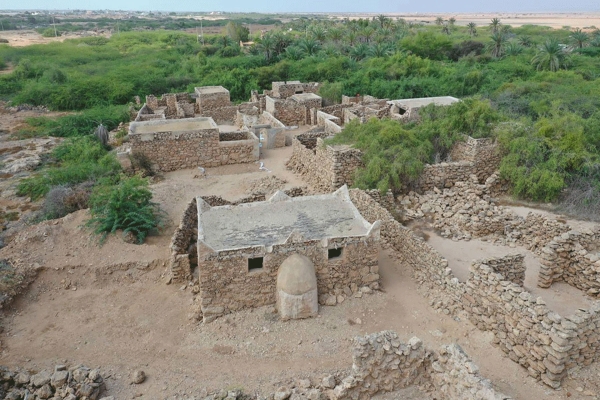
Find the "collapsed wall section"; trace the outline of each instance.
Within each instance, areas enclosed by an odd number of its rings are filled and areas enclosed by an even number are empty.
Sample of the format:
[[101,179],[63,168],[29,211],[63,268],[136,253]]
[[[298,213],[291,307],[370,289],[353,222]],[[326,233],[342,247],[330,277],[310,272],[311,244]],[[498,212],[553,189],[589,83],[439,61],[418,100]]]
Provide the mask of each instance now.
[[433,386],[435,394],[445,399],[506,400],[510,398],[495,391],[490,381],[481,377],[478,368],[458,345],[446,345],[435,351],[426,348],[420,339],[414,337],[404,344],[395,332],[384,331],[354,339],[352,373],[333,389],[329,399],[336,400],[348,399],[367,400],[379,393],[394,391],[411,386],[428,384]]
[[392,247],[401,262],[412,267],[415,277],[429,297],[433,306],[447,314],[456,314],[462,310],[479,329],[493,332],[495,336],[494,343],[514,361],[526,368],[531,376],[554,388],[559,387],[568,370],[576,365],[586,365],[597,360],[600,338],[594,331],[600,319],[600,301],[595,302],[589,310],[580,310],[573,315],[563,318],[549,309],[541,298],[534,299],[523,287],[523,257],[516,255],[477,261],[472,264],[468,280],[462,284],[453,274],[447,261],[428,245],[394,220],[390,214],[365,192],[356,189],[349,192],[353,202],[367,221],[381,220],[381,239]]
[[362,166],[362,152],[349,146],[334,146],[326,145],[322,138],[330,135],[326,132],[301,134],[292,140],[293,153],[287,165],[291,169],[303,176],[310,185],[321,191],[328,192],[335,190],[345,184],[352,185],[356,169]]

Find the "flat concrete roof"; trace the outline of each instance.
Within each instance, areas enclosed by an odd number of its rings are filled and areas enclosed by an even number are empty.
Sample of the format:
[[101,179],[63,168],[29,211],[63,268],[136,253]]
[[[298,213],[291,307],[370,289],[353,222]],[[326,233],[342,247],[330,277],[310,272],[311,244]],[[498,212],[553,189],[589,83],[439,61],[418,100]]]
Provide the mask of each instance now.
[[300,94],[295,94],[291,96],[290,97],[298,102],[303,102],[311,100],[319,100],[323,99],[319,96],[313,93],[298,93]]
[[204,87],[195,87],[195,92],[201,94],[206,94],[219,93],[221,92],[226,93],[230,93],[227,89],[222,86],[206,86]]
[[420,108],[432,104],[443,106],[450,105],[454,103],[461,101],[455,97],[447,96],[443,96],[441,97],[418,98],[410,99],[406,99],[392,100],[388,102],[391,103],[408,108]]
[[285,243],[292,232],[300,233],[306,240],[319,240],[327,238],[365,236],[373,225],[364,219],[349,198],[348,190],[345,186],[330,194],[289,198],[280,190],[267,201],[242,204],[235,206],[221,206],[211,207],[199,197],[197,198],[198,208],[198,239],[216,251],[230,250],[264,245],[269,246]]
[[130,134],[158,133],[163,132],[193,131],[211,129],[218,129],[217,125],[211,117],[199,117],[195,118],[175,119],[167,119],[131,122],[129,129]]

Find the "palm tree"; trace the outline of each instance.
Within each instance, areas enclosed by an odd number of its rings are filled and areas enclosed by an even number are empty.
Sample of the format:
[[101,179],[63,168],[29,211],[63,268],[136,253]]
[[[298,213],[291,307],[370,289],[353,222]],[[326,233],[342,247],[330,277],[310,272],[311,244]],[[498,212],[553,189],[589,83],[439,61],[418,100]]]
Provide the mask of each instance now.
[[553,72],[557,71],[562,68],[566,69],[570,64],[570,59],[568,50],[552,37],[539,47],[537,54],[532,58],[532,63],[536,68],[538,70],[549,70]]
[[298,43],[299,48],[305,55],[310,56],[316,55],[320,49],[320,44],[317,40],[310,38],[303,38],[305,39],[301,39]]
[[330,44],[328,44],[322,48],[322,53],[328,57],[336,57],[341,55],[340,50],[337,45]]
[[327,32],[323,26],[319,25],[315,25],[311,27],[310,32],[312,37],[321,43],[325,41],[327,34]]
[[584,47],[585,45],[589,40],[590,39],[588,34],[582,31],[581,29],[577,28],[571,33],[570,38],[573,43],[580,49]]
[[450,26],[454,26],[456,22],[456,19],[453,17],[451,17],[448,21],[448,22]]
[[441,17],[437,17],[435,21],[435,24],[440,26],[444,23],[444,19]]
[[386,22],[388,19],[385,15],[381,14],[377,16],[377,20],[378,20],[381,26],[382,29],[386,23]]
[[496,18],[493,18],[491,21],[490,26],[492,29],[492,33],[497,33],[501,25],[501,23],[500,19]]
[[383,43],[379,44],[379,43],[370,47],[368,51],[368,55],[372,57],[384,57],[393,54],[393,47],[386,43]]
[[273,53],[277,55],[282,54],[289,45],[291,44],[292,40],[288,35],[281,31],[275,31],[271,35],[272,39],[274,42],[274,46]]
[[350,58],[356,61],[359,61],[367,57],[367,56],[369,52],[369,47],[364,43],[360,43],[354,47],[350,50]]
[[518,55],[522,53],[524,49],[523,48],[519,43],[512,41],[508,41],[505,46],[505,54],[509,56],[514,56]]
[[285,49],[285,54],[286,58],[293,60],[299,60],[303,57],[303,53],[301,49],[297,46],[290,46]]
[[503,33],[497,32],[491,35],[492,41],[488,43],[488,48],[492,57],[499,58],[503,56],[505,51],[505,47],[507,40],[506,36]]
[[467,26],[470,36],[472,37],[476,35],[476,24],[473,22],[471,22],[467,24]]
[[524,36],[519,36],[518,39],[517,38],[519,44],[525,47],[530,47],[533,45],[533,41],[532,40],[529,36],[523,35]]
[[505,34],[509,34],[511,31],[512,27],[509,25],[502,25],[500,31]]
[[347,39],[350,46],[353,46],[355,42],[357,37],[357,33],[352,31],[349,31],[346,36]]
[[341,40],[343,36],[343,32],[342,29],[335,27],[333,28],[331,28],[328,32],[328,34],[331,40],[333,40],[336,44]]
[[261,52],[263,52],[266,60],[269,61],[271,58],[275,49],[275,41],[271,35],[265,35],[261,40],[259,44],[259,48]]
[[372,27],[368,26],[361,31],[361,34],[364,38],[366,43],[369,43],[371,39],[375,33],[375,31]]

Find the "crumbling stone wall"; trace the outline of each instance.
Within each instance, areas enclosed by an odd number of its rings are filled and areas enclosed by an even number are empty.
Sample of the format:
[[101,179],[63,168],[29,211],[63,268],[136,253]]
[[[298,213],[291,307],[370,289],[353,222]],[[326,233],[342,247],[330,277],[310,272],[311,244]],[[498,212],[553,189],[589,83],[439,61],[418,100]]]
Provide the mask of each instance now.
[[495,391],[490,381],[481,377],[478,368],[457,344],[442,346],[438,352],[427,349],[419,338],[413,337],[406,344],[401,341],[396,333],[390,330],[361,337],[356,337],[354,341],[352,373],[335,387],[329,398],[333,400],[351,399],[358,400],[369,400],[377,393],[389,392],[415,385],[432,385],[435,393],[445,399],[505,400],[510,398]]
[[299,93],[317,93],[320,87],[320,83],[314,82],[306,83],[302,83],[298,81],[288,81],[286,82],[272,82],[272,89],[269,95],[276,98],[285,99]]
[[194,197],[185,208],[179,225],[173,234],[169,248],[171,253],[169,263],[170,279],[175,282],[181,282],[188,279],[191,275],[191,265],[197,264],[197,250],[196,246],[198,231],[198,222],[197,203]]
[[452,187],[457,182],[464,182],[469,180],[471,175],[476,175],[478,183],[483,183],[498,170],[501,159],[498,146],[494,140],[486,138],[482,139],[476,139],[466,136],[464,141],[459,141],[452,147],[450,155],[451,162],[443,162],[438,164],[426,165],[414,189],[422,193],[432,189],[436,187],[440,189]]
[[203,167],[213,167],[221,165],[253,162],[258,160],[258,139],[253,133],[247,133],[247,139],[236,141],[220,141],[218,128],[195,131],[175,132],[159,132],[143,134],[134,134],[130,132],[129,136],[132,152],[145,154],[153,163],[157,171],[165,172],[188,168]]
[[297,102],[291,98],[283,100],[267,97],[266,102],[266,110],[285,125],[288,126],[303,126],[310,122],[310,107],[306,105]]
[[558,235],[548,242],[541,252],[541,267],[538,282],[538,286],[546,288],[551,286],[555,282],[564,281],[594,297],[600,297],[600,227],[594,231],[583,232],[571,231]]
[[342,131],[340,118],[333,115],[328,114],[321,111],[317,111],[316,114],[317,121],[316,125],[324,127],[325,132],[329,134],[333,135]]
[[489,266],[492,270],[494,272],[501,274],[505,280],[512,282],[520,286],[524,285],[526,267],[525,267],[523,254],[515,254],[513,255],[507,255],[500,258],[490,258],[482,260],[481,263]]
[[[377,289],[379,280],[378,259],[378,243],[375,238],[329,238],[325,244],[322,240],[291,242],[274,246],[269,251],[264,246],[205,254],[200,243],[198,250],[200,256],[199,281],[202,313],[204,322],[210,322],[219,316],[246,308],[253,308],[275,303],[277,273],[280,265],[290,254],[297,253],[308,257],[315,266],[320,304],[333,305],[343,301],[364,286],[368,286],[372,289]],[[263,269],[248,271],[248,258],[263,257]],[[328,260],[328,248],[343,248],[342,257]]]
[[319,190],[327,192],[333,191],[345,184],[352,185],[354,174],[357,168],[363,165],[362,160],[362,151],[346,146],[329,146],[324,143],[322,137],[329,135],[325,132],[319,133],[307,134],[300,135],[292,140],[293,153],[287,165],[291,169],[303,176],[311,185]]
[[4,399],[42,399],[97,400],[106,389],[105,381],[98,369],[91,369],[84,366],[79,366],[67,369],[66,365],[57,365],[54,371],[42,370],[32,375],[29,371],[19,369],[11,370],[5,367],[0,367],[0,397]]
[[[367,221],[381,220],[381,242],[392,247],[401,263],[411,266],[415,277],[423,290],[431,299],[431,305],[447,314],[456,314],[460,311],[466,312],[469,318],[479,329],[493,332],[495,336],[494,343],[514,361],[525,367],[531,376],[554,388],[559,387],[568,369],[578,364],[590,363],[597,359],[600,337],[593,332],[600,319],[600,301],[595,302],[588,310],[580,310],[573,315],[564,318],[548,309],[541,298],[534,299],[518,282],[522,282],[522,257],[516,256],[476,261],[472,264],[467,282],[462,283],[453,275],[447,261],[428,245],[394,220],[390,214],[365,192],[356,189],[349,191],[352,201]],[[516,270],[508,279],[498,272]]]
[[260,116],[259,121],[260,124],[266,124],[270,125],[275,128],[283,128],[286,126],[282,122],[277,119],[270,113],[268,111],[264,111]]

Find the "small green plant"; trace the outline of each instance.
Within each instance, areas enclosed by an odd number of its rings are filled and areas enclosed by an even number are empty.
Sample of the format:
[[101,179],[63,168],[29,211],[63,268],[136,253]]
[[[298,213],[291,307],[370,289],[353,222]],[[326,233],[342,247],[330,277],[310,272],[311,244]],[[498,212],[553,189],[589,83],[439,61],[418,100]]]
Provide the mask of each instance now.
[[157,204],[151,201],[152,194],[148,188],[147,180],[138,176],[128,177],[120,176],[117,183],[109,179],[95,187],[90,200],[90,210],[92,217],[87,224],[93,228],[95,233],[101,235],[101,241],[104,241],[107,235],[123,229],[123,236],[130,232],[137,238],[138,243],[142,243],[146,237],[151,231],[162,227],[162,214]]

